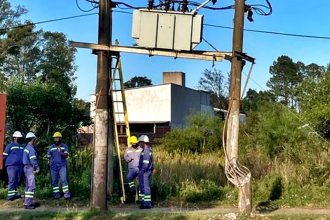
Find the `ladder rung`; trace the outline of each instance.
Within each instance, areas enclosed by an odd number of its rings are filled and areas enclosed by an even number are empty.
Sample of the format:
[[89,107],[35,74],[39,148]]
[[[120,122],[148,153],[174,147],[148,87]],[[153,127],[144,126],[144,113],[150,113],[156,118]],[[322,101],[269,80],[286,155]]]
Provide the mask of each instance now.
[[121,91],[123,90],[110,90],[113,92]]
[[114,112],[114,114],[125,114],[125,112]]
[[123,101],[112,100],[114,101],[112,102],[122,102],[123,104]]

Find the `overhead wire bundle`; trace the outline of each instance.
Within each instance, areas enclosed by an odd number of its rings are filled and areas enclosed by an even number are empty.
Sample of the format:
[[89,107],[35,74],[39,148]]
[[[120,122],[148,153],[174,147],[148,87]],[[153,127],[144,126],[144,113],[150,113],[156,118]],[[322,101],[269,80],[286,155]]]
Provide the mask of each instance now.
[[[184,12],[189,11],[187,6],[192,6],[197,7],[201,5],[200,2],[184,0],[159,0],[159,5],[154,5],[154,0],[147,0],[148,5],[147,8],[152,9],[161,9],[170,10],[174,11],[176,7],[178,11],[182,10]],[[260,4],[245,4],[245,12],[247,13],[247,17],[249,21],[253,21],[252,17],[254,12],[259,15],[267,16],[272,14],[272,6],[269,0],[265,0],[268,5]],[[136,9],[141,9],[147,7],[139,6],[134,6],[130,4],[126,3],[122,1],[113,1],[112,3],[121,9],[129,9],[127,10]],[[93,8],[86,10],[81,8],[78,2],[80,0],[76,0],[77,7],[82,11],[87,12],[91,11],[98,7],[99,2],[95,0],[85,0],[91,4]],[[202,7],[209,10],[226,10],[235,9],[235,4],[227,6],[221,7],[216,7],[206,5]],[[214,6],[217,0],[211,0]],[[177,7],[174,6],[177,5]]]

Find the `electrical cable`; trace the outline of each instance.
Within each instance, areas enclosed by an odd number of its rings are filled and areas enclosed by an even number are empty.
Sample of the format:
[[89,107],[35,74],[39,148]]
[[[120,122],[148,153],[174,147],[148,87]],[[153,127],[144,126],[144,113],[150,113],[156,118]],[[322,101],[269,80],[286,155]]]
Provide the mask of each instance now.
[[204,41],[213,49],[218,52],[219,52],[215,46],[214,46],[208,41],[203,37],[202,40],[203,38],[203,42]]
[[[244,31],[251,32],[262,33],[266,34],[279,35],[295,37],[307,38],[320,39],[330,40],[330,37],[325,36],[309,35],[297,34],[281,32],[267,31],[252,29],[244,29]],[[208,24],[207,23],[202,25],[212,27],[218,28],[227,29],[233,29],[233,27],[223,26],[222,25]]]
[[80,0],[77,0],[75,1],[76,5],[80,11],[85,12],[90,12],[95,9],[98,8],[92,4],[94,3],[89,1],[87,1],[91,3],[92,7],[91,9],[86,10],[80,7],[79,2],[78,1]]
[[98,13],[99,12],[95,13],[97,12],[93,13],[79,15],[66,17],[65,17],[53,19],[41,21],[39,22],[34,22],[26,24],[19,25],[10,27],[2,28],[0,28],[0,31],[5,31],[7,30],[19,28],[33,25],[37,25],[40,24],[53,22],[58,21],[67,20],[77,18],[89,16],[93,15],[97,15]]
[[[269,31],[260,30],[252,29],[244,29],[244,31],[251,32],[269,34],[274,35],[278,35],[294,37],[306,38],[317,39],[330,40],[330,36],[326,36],[310,35],[297,34],[281,32]],[[4,28],[0,28],[0,32],[5,30],[19,28],[32,25],[36,25],[45,23],[49,23],[59,21],[73,19],[81,17],[84,17],[98,14],[98,11],[94,13],[85,14],[79,15],[71,16],[59,18],[51,19],[38,22],[28,23],[30,24],[25,24],[9,27]],[[224,26],[220,25],[204,23],[203,26],[205,26],[217,28],[228,29],[232,30],[234,28],[232,27]],[[125,11],[117,10],[112,10],[115,12],[129,14],[133,14],[133,13]]]

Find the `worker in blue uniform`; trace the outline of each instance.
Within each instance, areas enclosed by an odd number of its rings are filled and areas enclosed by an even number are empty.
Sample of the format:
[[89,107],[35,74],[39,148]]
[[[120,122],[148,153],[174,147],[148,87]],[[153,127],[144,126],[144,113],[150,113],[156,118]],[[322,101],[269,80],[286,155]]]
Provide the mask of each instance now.
[[142,149],[138,144],[138,140],[136,136],[133,136],[129,137],[129,143],[130,145],[126,150],[124,154],[124,158],[125,160],[128,164],[128,172],[127,179],[129,187],[130,193],[129,195],[130,199],[135,197],[134,196],[136,195],[135,182],[136,177],[138,177],[139,173],[139,163],[140,155],[142,151]]
[[139,142],[142,149],[143,149],[140,156],[139,165],[139,183],[140,193],[141,199],[142,199],[140,208],[143,209],[149,209],[152,207],[150,182],[152,173],[154,168],[152,151],[150,146],[149,145],[149,140],[148,136],[144,135],[143,135],[139,137]]
[[22,162],[24,148],[22,144],[22,137],[23,137],[20,131],[15,131],[13,134],[13,141],[7,144],[3,153],[3,157],[5,162],[5,166],[7,171],[8,177],[8,190],[7,199],[11,201],[22,197],[18,194],[18,189],[23,169],[23,160]]
[[51,181],[53,192],[53,196],[55,199],[59,199],[61,195],[60,193],[59,180],[61,181],[62,190],[64,195],[64,199],[68,200],[69,199],[71,198],[71,194],[69,190],[68,177],[68,172],[67,159],[69,155],[68,148],[67,144],[62,143],[62,134],[59,132],[55,132],[53,136],[54,140],[54,143],[49,147],[47,155],[50,160],[50,168],[52,183]]
[[36,187],[35,180],[35,175],[41,172],[40,171],[40,170],[37,158],[37,154],[34,146],[36,138],[35,134],[31,132],[28,132],[26,136],[26,140],[27,144],[24,150],[23,155],[24,172],[26,181],[25,193],[24,208],[27,209],[32,209],[36,208],[37,204],[33,203],[34,195]]

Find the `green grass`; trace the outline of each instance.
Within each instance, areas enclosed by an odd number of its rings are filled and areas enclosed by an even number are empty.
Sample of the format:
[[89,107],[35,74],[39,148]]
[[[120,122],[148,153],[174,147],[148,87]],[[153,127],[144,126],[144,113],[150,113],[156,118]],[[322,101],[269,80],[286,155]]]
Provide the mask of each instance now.
[[[46,211],[23,211],[19,212],[4,212],[0,213],[0,218],[3,219],[8,219],[31,220],[36,219],[40,220],[45,219],[73,219],[86,220],[90,219],[95,216],[101,216],[101,214],[97,212],[93,211],[66,212]],[[113,215],[110,211],[109,213],[108,211],[107,216],[111,218]]]
[[[0,218],[9,220],[11,219],[28,220],[32,220],[36,219],[41,220],[46,219],[67,220],[65,219],[82,220],[86,220],[90,219],[97,220],[105,219],[128,220],[136,219],[153,220],[157,219],[162,220],[213,220],[228,219],[228,214],[203,213],[197,212],[157,212],[153,211],[137,212],[132,211],[130,212],[122,213],[110,211],[102,212],[86,210],[88,211],[67,211],[63,212],[47,211],[33,211],[5,212],[0,212]],[[292,220],[299,219],[330,219],[330,216],[322,215],[309,215],[292,214],[288,215],[256,215],[252,217],[238,216],[238,219],[246,220],[251,219],[271,219],[269,220],[288,219]]]

